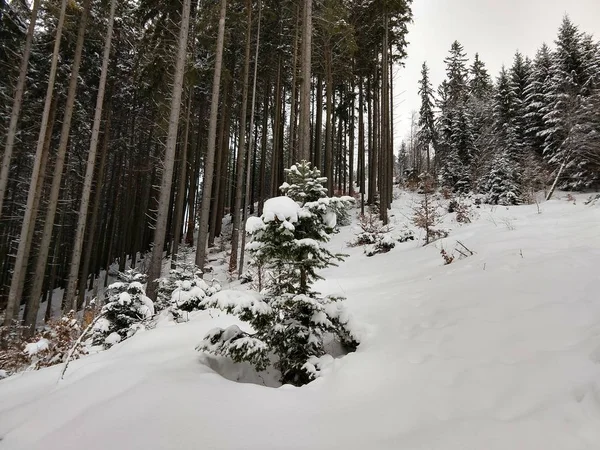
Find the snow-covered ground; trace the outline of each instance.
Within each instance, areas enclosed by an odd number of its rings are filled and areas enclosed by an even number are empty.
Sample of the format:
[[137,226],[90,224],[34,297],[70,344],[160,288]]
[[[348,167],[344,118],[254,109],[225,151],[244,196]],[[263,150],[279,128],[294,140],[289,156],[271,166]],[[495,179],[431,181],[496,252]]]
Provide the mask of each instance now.
[[[506,208],[483,206],[472,224],[458,225],[448,214],[445,226],[452,229],[449,237],[424,248],[416,241],[400,244],[389,253],[367,258],[360,248],[345,247],[357,229],[347,227],[330,242],[332,249],[350,254],[345,263],[322,272],[326,279],[316,286],[320,292],[346,295],[348,308],[362,328],[362,343],[357,351],[336,361],[324,377],[302,388],[285,386],[277,389],[227,380],[211,369],[193,348],[210,328],[232,324],[236,320],[213,311],[198,312],[185,324],[163,323],[105,351],[72,363],[64,380],[57,382],[62,366],[22,374],[0,381],[0,450],[123,449],[357,449],[460,450],[600,450],[600,288],[598,272],[600,261],[600,200],[597,205],[584,205],[582,194],[575,204],[564,197],[539,205]],[[408,221],[416,197],[403,192],[391,211],[397,228]],[[440,252],[441,246],[451,253],[458,239],[476,254],[444,266]]]

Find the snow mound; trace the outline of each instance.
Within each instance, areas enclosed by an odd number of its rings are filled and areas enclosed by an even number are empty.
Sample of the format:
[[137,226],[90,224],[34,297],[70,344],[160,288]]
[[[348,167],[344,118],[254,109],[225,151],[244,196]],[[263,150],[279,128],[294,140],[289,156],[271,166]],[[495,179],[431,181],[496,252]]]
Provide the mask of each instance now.
[[294,223],[298,222],[298,214],[301,209],[300,205],[290,198],[285,196],[278,197],[272,198],[265,202],[263,209],[263,221],[266,223],[273,221],[276,217],[280,221]]

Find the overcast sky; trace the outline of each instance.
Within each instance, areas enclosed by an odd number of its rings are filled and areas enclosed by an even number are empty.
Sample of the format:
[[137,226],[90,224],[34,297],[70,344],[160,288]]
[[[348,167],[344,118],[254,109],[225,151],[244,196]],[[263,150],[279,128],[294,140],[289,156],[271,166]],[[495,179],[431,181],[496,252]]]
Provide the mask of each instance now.
[[414,23],[410,24],[408,38],[409,43],[406,67],[397,69],[394,86],[394,103],[395,115],[394,122],[395,146],[399,148],[400,140],[406,136],[410,128],[411,111],[420,109],[420,102],[417,92],[422,62],[427,61],[431,71],[431,78],[434,89],[443,81],[445,74],[444,60],[453,41],[458,40],[463,46],[471,62],[476,52],[486,64],[491,75],[495,79],[502,65],[510,66],[516,49],[532,58],[543,41],[552,46],[564,13],[569,15],[572,21],[583,31],[591,33],[600,41],[600,0],[413,0]]

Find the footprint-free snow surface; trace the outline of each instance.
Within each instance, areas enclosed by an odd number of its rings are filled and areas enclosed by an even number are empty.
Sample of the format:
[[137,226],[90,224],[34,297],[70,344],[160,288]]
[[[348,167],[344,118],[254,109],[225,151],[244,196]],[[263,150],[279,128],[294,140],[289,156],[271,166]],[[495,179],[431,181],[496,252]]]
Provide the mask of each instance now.
[[[367,258],[361,248],[346,248],[357,228],[346,227],[329,243],[333,249],[350,254],[345,262],[322,273],[327,280],[318,284],[317,291],[346,295],[349,310],[361,328],[362,343],[356,352],[335,361],[321,378],[307,386],[274,388],[231,381],[214,372],[194,348],[210,328],[231,324],[235,320],[212,311],[197,312],[190,322],[177,325],[167,321],[110,349],[72,363],[63,381],[57,382],[61,367],[28,372],[0,381],[0,450],[215,449],[263,449],[552,450],[600,449],[600,205],[585,205],[581,195],[575,204],[564,197],[537,206],[503,207],[481,206],[471,224],[458,225],[449,213],[444,226],[452,229],[448,238],[425,247],[417,241],[400,244],[389,253]],[[417,196],[402,192],[391,213],[397,231],[407,222]],[[476,254],[444,266],[440,253],[442,245],[450,254],[459,240]]]

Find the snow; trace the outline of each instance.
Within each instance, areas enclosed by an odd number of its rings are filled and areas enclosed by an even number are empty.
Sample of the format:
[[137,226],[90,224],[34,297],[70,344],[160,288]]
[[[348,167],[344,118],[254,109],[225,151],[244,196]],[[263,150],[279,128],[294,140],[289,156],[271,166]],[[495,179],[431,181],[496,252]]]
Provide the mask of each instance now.
[[254,216],[247,218],[246,226],[245,228],[247,233],[252,234],[265,228],[264,222],[258,217]]
[[122,338],[121,337],[117,332],[113,332],[105,338],[105,343],[110,346],[114,345],[120,342]]
[[[472,224],[459,225],[449,213],[441,226],[451,231],[448,237],[423,248],[422,231],[413,229],[418,240],[398,244],[388,253],[366,258],[361,247],[347,248],[354,232],[351,227],[342,228],[328,244],[331,251],[351,254],[344,263],[320,272],[327,279],[314,286],[320,293],[347,296],[346,309],[362,329],[359,350],[340,359],[322,358],[309,361],[319,378],[304,388],[285,386],[278,389],[229,381],[213,370],[224,361],[206,359],[193,348],[213,328],[244,327],[237,319],[211,309],[194,313],[188,323],[163,325],[135,335],[112,349],[71,362],[64,379],[57,383],[62,366],[19,374],[0,381],[0,450],[124,449],[279,449],[542,450],[598,450],[600,446],[600,304],[597,267],[600,260],[600,207],[585,204],[586,196],[577,196],[576,205],[557,194],[554,200],[536,206],[500,207],[482,206]],[[402,193],[390,213],[393,228],[402,228],[419,196]],[[239,291],[223,291],[213,297],[233,307],[245,302],[262,306],[259,296]],[[441,247],[452,254],[459,240],[476,253],[445,266],[440,254]]]
[[272,221],[276,218],[280,221],[285,222],[296,223],[298,220],[298,214],[301,208],[295,201],[288,197],[284,196],[272,198],[265,202],[263,209],[263,222],[267,223]]
[[49,340],[45,338],[42,338],[37,341],[26,345],[24,351],[30,357],[34,356],[40,352],[45,351],[49,349],[50,344]]

